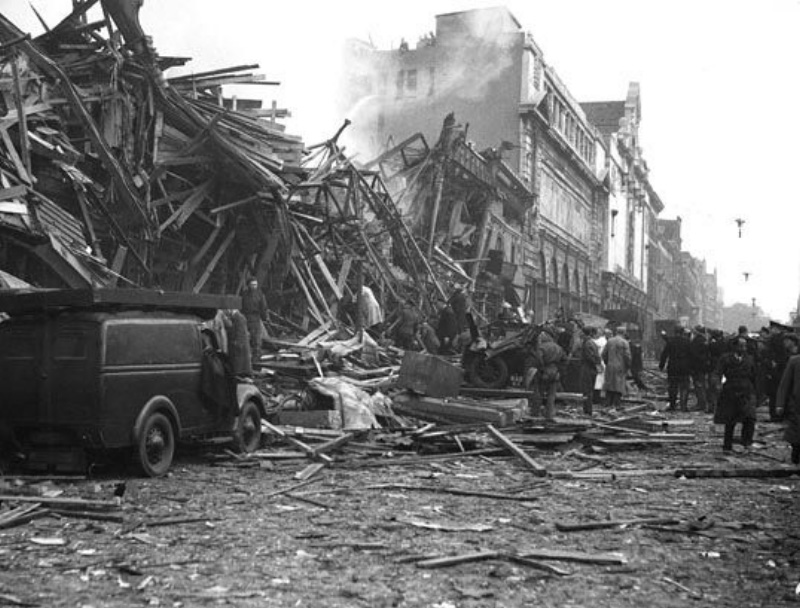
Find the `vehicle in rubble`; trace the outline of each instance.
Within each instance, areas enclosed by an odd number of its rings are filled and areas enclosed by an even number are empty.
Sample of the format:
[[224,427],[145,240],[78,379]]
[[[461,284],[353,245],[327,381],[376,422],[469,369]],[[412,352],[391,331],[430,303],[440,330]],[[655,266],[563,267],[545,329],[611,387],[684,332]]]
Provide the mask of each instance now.
[[0,295],[0,309],[11,317],[0,324],[0,428],[11,434],[16,450],[22,452],[28,467],[51,471],[85,469],[92,454],[130,454],[145,476],[162,476],[169,471],[178,442],[228,436],[243,453],[259,448],[261,436],[261,420],[265,413],[265,398],[253,383],[233,376],[210,321],[220,308],[239,308],[240,297],[133,290],[95,290],[43,290],[10,292]]
[[512,376],[524,376],[525,359],[542,328],[534,325],[525,325],[521,330],[492,342],[480,336],[473,335],[473,339],[471,343],[465,350],[462,357],[462,365],[465,370],[468,381],[478,387],[495,389],[506,387]]

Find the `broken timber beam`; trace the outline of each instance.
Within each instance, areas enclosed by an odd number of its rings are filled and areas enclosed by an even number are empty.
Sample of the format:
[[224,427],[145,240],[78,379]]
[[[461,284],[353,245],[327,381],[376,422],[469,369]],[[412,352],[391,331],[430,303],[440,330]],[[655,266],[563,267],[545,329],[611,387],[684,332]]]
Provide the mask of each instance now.
[[546,468],[531,457],[518,446],[489,423],[486,428],[495,439],[521,460],[527,466],[532,469],[537,476],[546,476],[547,472]]

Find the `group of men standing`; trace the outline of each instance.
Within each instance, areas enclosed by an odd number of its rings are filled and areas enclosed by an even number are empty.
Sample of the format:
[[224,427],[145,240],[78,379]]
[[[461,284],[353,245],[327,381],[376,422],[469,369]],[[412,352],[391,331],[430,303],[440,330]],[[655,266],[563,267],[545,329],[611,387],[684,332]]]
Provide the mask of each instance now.
[[[791,357],[797,356],[800,337],[788,327],[772,321],[769,328],[763,328],[757,337],[751,336],[745,326],[740,326],[736,335],[727,337],[719,330],[709,331],[700,326],[691,329],[677,327],[672,337],[664,336],[666,343],[661,355],[659,367],[667,370],[669,410],[687,411],[690,388],[695,392],[698,410],[714,414],[714,423],[724,425],[723,451],[731,451],[736,424],[741,424],[741,443],[746,448],[753,444],[757,407],[768,400],[770,420],[779,421],[785,416],[789,418],[790,428],[796,425],[797,410],[800,405],[800,377],[796,387],[793,383],[793,372],[785,374]],[[800,458],[800,428],[792,445],[798,445],[795,458]]]
[[577,360],[579,364],[578,381],[583,399],[583,412],[591,416],[599,389],[604,392],[606,405],[610,407],[619,407],[622,397],[627,391],[626,383],[629,373],[637,377],[632,347],[627,338],[625,327],[619,327],[607,337],[595,328],[586,327],[576,320],[572,320],[564,327],[546,323],[535,343],[531,344],[526,363],[525,384],[532,388],[534,414],[538,414],[544,402],[544,418],[553,420],[555,413],[555,399],[557,388],[564,375],[569,359]]

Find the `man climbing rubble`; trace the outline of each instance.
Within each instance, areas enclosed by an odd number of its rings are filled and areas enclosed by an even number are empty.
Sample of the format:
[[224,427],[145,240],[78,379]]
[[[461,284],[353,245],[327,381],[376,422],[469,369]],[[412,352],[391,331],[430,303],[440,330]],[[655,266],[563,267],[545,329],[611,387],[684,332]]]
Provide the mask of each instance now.
[[259,288],[258,280],[254,277],[249,279],[248,284],[242,295],[242,306],[241,311],[245,318],[249,335],[251,354],[253,365],[260,360],[261,346],[262,322],[267,320],[267,306],[266,299],[263,293]]

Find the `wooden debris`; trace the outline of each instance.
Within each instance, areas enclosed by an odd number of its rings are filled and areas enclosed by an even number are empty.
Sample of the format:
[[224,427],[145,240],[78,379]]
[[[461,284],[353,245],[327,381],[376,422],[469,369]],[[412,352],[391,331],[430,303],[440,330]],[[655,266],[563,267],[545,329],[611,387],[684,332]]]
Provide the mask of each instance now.
[[626,564],[627,560],[622,554],[616,553],[607,553],[589,554],[580,552],[545,549],[520,551],[520,555],[525,558],[542,559],[601,565],[619,565]]
[[484,561],[501,557],[503,553],[496,551],[484,551],[449,557],[441,557],[421,560],[416,562],[417,568],[430,569],[448,567],[465,563],[480,561]]
[[773,468],[679,468],[674,471],[674,477],[697,478],[780,478],[796,476],[800,477],[800,470],[796,467],[777,467]]
[[531,457],[494,427],[491,424],[486,426],[490,433],[499,443],[505,447],[516,456],[528,467],[534,471],[537,476],[547,476],[547,469]]
[[679,523],[679,520],[672,518],[643,518],[639,519],[614,520],[579,523],[567,523],[555,522],[556,530],[567,532],[607,529],[618,527],[625,527],[641,525],[670,525]]

